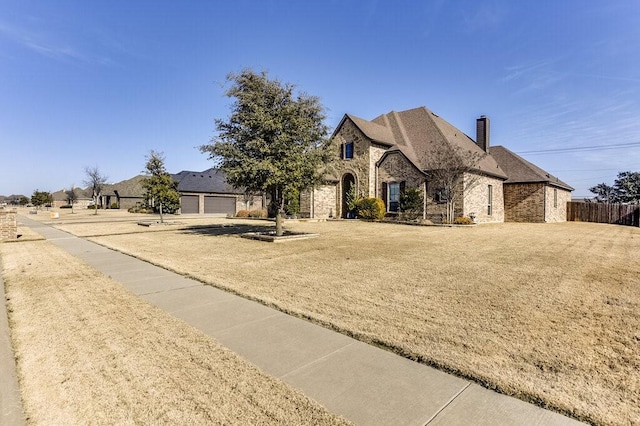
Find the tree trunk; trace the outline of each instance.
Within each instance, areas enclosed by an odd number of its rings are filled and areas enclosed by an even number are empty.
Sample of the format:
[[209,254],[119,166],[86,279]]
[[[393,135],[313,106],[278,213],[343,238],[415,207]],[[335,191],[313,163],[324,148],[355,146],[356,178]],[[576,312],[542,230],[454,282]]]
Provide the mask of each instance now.
[[160,219],[160,223],[164,223],[163,218],[163,214],[162,203],[160,203],[159,208]]
[[279,236],[278,237],[283,235],[283,231],[284,213],[282,209],[278,209],[278,211],[276,215],[276,236]]
[[94,196],[94,215],[97,215],[98,213],[98,197],[96,196]]

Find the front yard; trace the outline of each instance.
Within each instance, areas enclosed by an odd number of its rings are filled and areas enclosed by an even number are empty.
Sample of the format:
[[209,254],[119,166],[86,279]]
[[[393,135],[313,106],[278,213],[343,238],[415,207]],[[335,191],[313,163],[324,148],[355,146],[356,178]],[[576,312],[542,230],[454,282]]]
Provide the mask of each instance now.
[[134,223],[118,225],[117,232],[109,223],[67,224],[58,226],[80,235],[98,235],[95,241],[289,312],[381,346],[405,356],[472,379],[489,387],[593,423],[640,424],[640,254],[640,228],[581,223],[484,225],[473,228],[416,227],[354,221],[287,224],[290,230],[321,233],[320,238],[281,244],[272,244],[238,238],[234,224],[250,227],[263,223],[224,219],[199,219],[198,226],[187,224],[163,231],[141,232]]

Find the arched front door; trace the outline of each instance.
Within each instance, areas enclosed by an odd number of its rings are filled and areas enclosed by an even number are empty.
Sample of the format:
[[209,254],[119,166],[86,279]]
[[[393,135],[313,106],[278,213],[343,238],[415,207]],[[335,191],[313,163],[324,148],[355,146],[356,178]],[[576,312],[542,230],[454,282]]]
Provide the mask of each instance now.
[[342,207],[341,218],[347,218],[349,213],[347,205],[347,195],[351,188],[355,186],[355,177],[350,173],[346,173],[342,178]]

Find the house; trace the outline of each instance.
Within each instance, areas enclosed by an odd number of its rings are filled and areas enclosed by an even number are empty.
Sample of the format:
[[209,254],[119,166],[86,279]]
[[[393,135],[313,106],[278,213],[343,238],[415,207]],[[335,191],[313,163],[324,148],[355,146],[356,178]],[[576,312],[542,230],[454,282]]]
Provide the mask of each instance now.
[[571,201],[571,192],[575,189],[564,182],[509,150],[501,146],[491,147],[491,154],[509,178],[503,184],[505,211],[505,221],[512,222],[557,222],[566,221],[567,213],[567,203]]
[[105,184],[102,190],[97,204],[103,208],[108,208],[123,209],[127,210],[140,204],[144,203],[144,195],[145,191],[142,185],[145,176],[141,175],[113,184]]
[[[91,191],[82,188],[74,187],[73,190],[76,196],[76,200],[73,207],[80,208],[85,208],[89,206],[93,202],[92,195]],[[69,197],[66,191],[66,188],[52,193],[53,202],[52,207],[57,208],[70,205]]]
[[264,204],[262,195],[247,194],[241,189],[235,189],[226,182],[226,175],[219,169],[211,168],[202,172],[192,171],[182,171],[171,176],[178,184],[177,190],[180,194],[181,214],[201,214],[234,215],[240,210],[249,210],[262,209]]
[[378,197],[384,201],[389,214],[397,214],[400,192],[408,188],[415,188],[421,192],[423,200],[423,218],[441,222],[446,211],[446,196],[439,185],[430,180],[430,172],[440,167],[432,161],[439,157],[459,157],[461,164],[466,165],[465,180],[475,184],[466,186],[465,192],[455,205],[455,216],[474,216],[477,222],[504,222],[502,183],[508,178],[489,153],[489,121],[485,116],[477,120],[478,143],[425,107],[398,112],[393,111],[369,121],[348,114],[344,116],[331,137],[331,144],[335,153],[334,159],[327,169],[327,184],[315,189],[304,201],[303,212],[313,217],[346,217],[346,195],[354,184],[359,195],[367,197]]
[[[301,196],[301,215],[314,218],[347,217],[347,195],[354,185],[359,196],[382,198],[389,216],[398,213],[400,192],[412,187],[420,191],[423,201],[422,217],[438,223],[446,217],[447,201],[455,197],[446,193],[440,180],[433,178],[455,163],[462,172],[464,183],[456,186],[455,191],[459,191],[454,207],[454,216],[473,216],[478,223],[502,222],[523,216],[517,214],[518,201],[510,195],[512,202],[505,203],[505,183],[548,187],[558,198],[551,198],[552,205],[562,205],[566,191],[572,190],[569,186],[549,178],[546,182],[521,179],[518,171],[528,163],[506,162],[514,178],[511,182],[509,174],[496,159],[490,146],[490,121],[485,115],[476,120],[476,139],[474,140],[427,108],[421,107],[399,112],[393,111],[379,116],[370,121],[348,114],[344,116],[331,137],[334,158],[326,169],[325,184]],[[562,210],[541,209],[547,212],[545,220],[561,220]],[[540,198],[537,203],[546,203],[549,198]]]

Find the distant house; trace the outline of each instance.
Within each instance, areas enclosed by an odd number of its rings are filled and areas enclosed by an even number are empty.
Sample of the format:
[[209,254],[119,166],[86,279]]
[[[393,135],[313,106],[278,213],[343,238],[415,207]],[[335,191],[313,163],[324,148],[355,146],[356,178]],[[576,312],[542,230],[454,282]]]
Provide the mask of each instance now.
[[[499,147],[496,151],[503,161],[499,162],[490,146],[489,119],[483,116],[476,120],[476,139],[474,140],[427,108],[421,107],[399,112],[392,111],[368,121],[349,114],[344,116],[331,137],[334,158],[326,168],[325,184],[301,196],[301,215],[314,218],[347,217],[347,195],[353,186],[360,196],[382,198],[390,216],[398,211],[400,194],[408,188],[416,188],[423,196],[423,218],[438,222],[442,221],[446,207],[446,196],[430,177],[440,166],[433,161],[444,152],[457,153],[469,166],[464,174],[465,181],[476,183],[456,190],[465,192],[455,206],[455,216],[474,216],[477,223],[499,222],[520,220],[537,221],[553,221],[566,220],[566,203],[570,198],[571,187],[552,177],[541,179],[546,173],[525,160],[518,161]],[[523,214],[517,195],[517,185],[524,185],[531,190],[538,186],[544,195],[530,199],[542,214]],[[538,180],[523,173],[531,165]]]
[[111,208],[124,209],[126,210],[144,202],[144,195],[145,191],[142,185],[145,176],[139,175],[132,178],[113,184],[105,184],[99,198],[98,204],[103,208],[109,209]]
[[[80,208],[86,208],[93,202],[92,195],[91,191],[84,189],[75,187],[73,189],[76,196],[76,200],[73,207]],[[52,193],[53,203],[52,207],[57,208],[64,206],[70,205],[69,195],[67,194],[67,190],[63,189]]]
[[575,189],[564,182],[504,147],[500,146],[491,147],[491,154],[508,177],[503,183],[505,211],[505,221],[512,222],[559,222],[566,221],[567,213],[567,203],[571,201],[571,192]]
[[201,172],[193,171],[182,171],[171,176],[178,184],[178,190],[180,194],[181,214],[190,214],[235,215],[238,210],[248,210],[261,209],[263,205],[263,197],[259,195],[247,194],[242,190],[234,188],[226,182],[226,175],[219,169],[212,168]]

